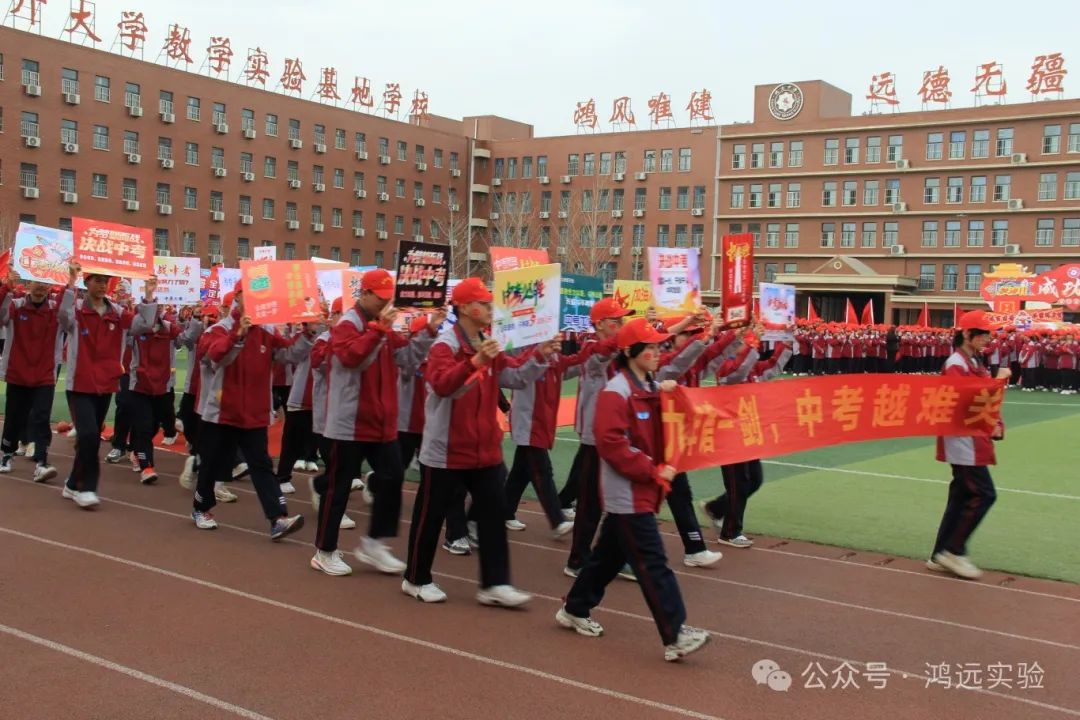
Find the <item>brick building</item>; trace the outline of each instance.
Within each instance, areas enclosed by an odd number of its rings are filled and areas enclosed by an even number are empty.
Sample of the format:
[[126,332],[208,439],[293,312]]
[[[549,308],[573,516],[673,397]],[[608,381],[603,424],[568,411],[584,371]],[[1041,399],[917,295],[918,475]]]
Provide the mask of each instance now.
[[839,317],[846,298],[874,302],[876,318],[904,322],[928,302],[941,323],[951,319],[953,302],[975,307],[980,277],[1000,261],[1018,262],[1038,271],[1080,258],[1080,100],[1062,100],[892,114],[852,115],[852,96],[821,81],[756,87],[753,122],[719,126],[535,137],[531,125],[499,117],[431,118],[411,124],[240,85],[6,28],[0,28],[0,236],[9,237],[20,219],[65,228],[75,214],[152,228],[158,250],[232,265],[258,245],[277,244],[280,258],[318,255],[360,265],[392,266],[399,239],[452,242],[457,274],[485,272],[488,243],[547,249],[567,270],[606,278],[646,278],[645,247],[658,245],[702,248],[705,298],[719,282],[718,241],[729,231],[755,234],[757,279],[796,284],[802,313],[810,296],[824,317]]

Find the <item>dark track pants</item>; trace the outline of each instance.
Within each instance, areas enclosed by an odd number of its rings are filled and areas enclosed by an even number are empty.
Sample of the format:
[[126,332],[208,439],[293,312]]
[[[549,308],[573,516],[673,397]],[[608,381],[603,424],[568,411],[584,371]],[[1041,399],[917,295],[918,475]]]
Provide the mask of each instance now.
[[581,569],[588,559],[596,532],[599,525],[602,512],[599,485],[599,456],[595,446],[580,443],[570,474],[577,472],[579,480],[578,501],[570,555],[566,565],[573,569]]
[[960,556],[966,555],[966,543],[996,500],[996,493],[992,479],[986,466],[970,466],[952,465],[952,480],[950,484],[947,505],[939,529],[933,552],[947,551]]
[[47,464],[47,454],[51,439],[50,419],[55,389],[54,386],[45,386],[33,387],[9,384],[6,387],[6,398],[4,414],[4,426],[0,450],[3,455],[13,455],[17,449],[19,440],[24,437],[35,445],[34,460],[39,464]]
[[337,549],[340,522],[346,510],[353,478],[358,476],[361,465],[366,460],[373,470],[370,480],[374,500],[368,534],[373,539],[397,536],[401,510],[401,491],[403,479],[400,450],[396,442],[382,443],[334,440],[331,445],[326,474],[315,478],[315,490],[321,495],[316,542],[318,549],[329,552]]
[[748,500],[761,486],[763,481],[763,474],[760,459],[747,462],[721,466],[722,475],[725,487],[725,493],[708,503],[707,508],[712,517],[723,518],[721,537],[729,540],[743,534],[743,519]]
[[112,395],[79,393],[68,391],[67,396],[71,416],[76,428],[76,454],[67,483],[68,488],[82,492],[96,492],[100,475],[100,466],[99,453],[101,442],[101,430],[107,414]]
[[506,484],[506,519],[513,519],[520,503],[522,495],[527,485],[532,484],[552,529],[566,521],[556,491],[549,451],[545,448],[526,446],[517,446],[512,464]]
[[237,450],[241,451],[249,468],[250,477],[266,518],[272,522],[287,514],[285,499],[281,493],[268,452],[268,428],[243,429],[204,421],[201,426],[200,449],[200,464],[193,504],[195,510],[206,512],[216,505],[214,483],[230,477]]

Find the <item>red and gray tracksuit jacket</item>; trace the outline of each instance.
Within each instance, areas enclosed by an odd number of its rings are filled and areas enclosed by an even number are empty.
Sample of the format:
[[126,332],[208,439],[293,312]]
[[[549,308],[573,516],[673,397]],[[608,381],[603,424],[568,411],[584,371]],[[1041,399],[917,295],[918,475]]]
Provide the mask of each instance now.
[[6,285],[0,288],[0,324],[6,328],[6,342],[0,364],[0,380],[10,384],[28,387],[52,386],[56,384],[56,368],[60,361],[60,345],[58,341],[61,315],[69,312],[74,304],[74,292],[68,289],[59,300],[49,296],[39,305],[34,305],[29,296],[14,298]]
[[119,392],[119,379],[126,373],[123,363],[128,331],[141,332],[149,329],[149,323],[129,311],[124,310],[106,298],[104,313],[98,313],[89,301],[80,301],[60,315],[60,326],[68,335],[66,387],[71,392],[102,395]]
[[597,452],[601,460],[600,471],[601,500],[605,512],[618,514],[657,513],[666,492],[657,479],[664,446],[657,383],[642,383],[626,369],[618,372],[606,385],[598,397],[594,428]]
[[538,380],[513,393],[510,418],[511,436],[516,445],[540,448],[551,450],[554,445],[563,378],[580,377],[583,365],[597,345],[593,343],[579,353],[567,356],[559,355],[548,359],[548,368]]
[[182,393],[197,396],[197,387],[199,382],[200,366],[198,362],[196,350],[199,340],[203,334],[205,329],[203,322],[199,319],[191,318],[186,323],[183,331],[174,341],[175,348],[183,347],[187,349],[187,370]]
[[575,431],[580,435],[580,444],[594,446],[595,442],[593,427],[597,398],[615,372],[611,362],[617,352],[614,338],[603,341],[587,340],[581,351],[589,350],[590,354],[584,365],[578,384],[575,417]]
[[1029,369],[1038,368],[1042,361],[1042,346],[1038,341],[1031,340],[1024,345],[1019,355],[1019,362],[1024,369]]
[[364,314],[361,309],[354,307],[344,314],[331,331],[331,361],[327,391],[327,412],[324,436],[332,440],[388,443],[396,440],[398,429],[398,388],[399,370],[408,375],[415,373],[435,339],[429,331],[418,332],[410,340]]
[[[981,436],[938,436],[936,457],[938,461],[965,466],[983,466],[996,464],[994,445],[988,434]],[[961,350],[957,350],[946,360],[942,375],[949,377],[972,377],[991,378],[987,368],[968,356]],[[999,428],[1003,430],[1004,425],[999,423]]]
[[472,359],[476,352],[459,326],[455,324],[440,333],[429,353],[426,375],[428,393],[425,408],[425,427],[420,454],[420,462],[427,467],[450,469],[473,469],[493,467],[502,463],[502,431],[497,419],[500,387],[517,390],[523,389],[540,378],[549,365],[533,353],[520,366],[504,354],[500,354],[487,365],[478,369],[473,366]]
[[252,324],[244,338],[238,338],[239,319],[234,312],[206,331],[207,351],[202,360],[204,369],[200,390],[199,411],[203,421],[244,429],[266,428],[272,423],[272,365],[275,360],[287,363],[299,362],[311,350],[311,342],[303,332],[287,340],[274,329]]
[[427,364],[426,358],[412,374],[400,373],[398,389],[398,404],[399,410],[398,433],[407,433],[422,434],[425,422],[425,407],[427,392],[425,376]]
[[792,349],[787,343],[781,342],[773,348],[773,353],[768,360],[755,362],[746,379],[750,382],[764,382],[782,373],[785,366],[792,356]]
[[312,419],[312,433],[318,436],[322,436],[325,430],[327,406],[327,385],[330,362],[330,331],[326,330],[318,335],[314,342],[310,355],[309,369],[311,377]]
[[156,396],[166,394],[171,386],[175,346],[174,342],[180,335],[180,325],[157,316],[157,303],[137,305],[137,314],[151,326],[141,333],[129,333],[131,341],[132,357],[128,365],[131,391],[146,395]]

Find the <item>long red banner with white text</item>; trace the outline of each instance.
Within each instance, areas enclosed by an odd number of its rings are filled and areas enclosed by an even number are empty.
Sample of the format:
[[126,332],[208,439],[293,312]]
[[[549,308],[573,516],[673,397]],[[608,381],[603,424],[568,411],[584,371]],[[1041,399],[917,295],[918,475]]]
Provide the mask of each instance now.
[[843,443],[903,437],[950,435],[990,435],[999,419],[1005,381],[960,377],[868,374],[859,376],[840,376],[702,388],[682,388],[661,393],[666,462],[682,472],[771,457]]

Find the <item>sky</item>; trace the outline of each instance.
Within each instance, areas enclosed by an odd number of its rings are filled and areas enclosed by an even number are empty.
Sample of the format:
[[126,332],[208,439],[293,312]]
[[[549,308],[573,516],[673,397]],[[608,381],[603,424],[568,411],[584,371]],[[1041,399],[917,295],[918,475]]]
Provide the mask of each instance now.
[[[1030,100],[1025,88],[1035,56],[1061,51],[1066,59],[1065,98],[1080,98],[1080,2],[1056,0],[1023,3],[998,0],[890,3],[837,1],[818,3],[777,0],[767,5],[689,0],[547,0],[541,4],[486,0],[325,3],[236,0],[226,1],[96,0],[97,30],[105,50],[113,44],[121,10],[142,10],[149,28],[145,59],[155,60],[172,22],[190,28],[196,71],[212,35],[229,37],[235,54],[232,78],[238,74],[249,47],[259,46],[269,54],[272,82],[281,75],[285,58],[300,58],[307,78],[304,95],[312,94],[323,66],[338,70],[340,94],[347,100],[354,76],[368,77],[378,95],[388,81],[398,83],[407,99],[418,89],[428,93],[430,113],[452,117],[494,114],[533,124],[537,135],[574,134],[573,113],[577,103],[594,98],[603,131],[615,98],[630,96],[639,129],[648,129],[648,100],[662,92],[669,95],[677,126],[688,125],[687,103],[693,90],[709,89],[715,119],[722,123],[751,121],[754,85],[823,79],[853,94],[856,115],[870,109],[864,97],[873,74],[893,73],[901,110],[918,110],[923,72],[943,66],[949,71],[954,108],[973,105],[971,90],[978,66],[995,60],[1003,66],[1010,103]],[[45,35],[61,36],[71,0],[51,0],[43,6]]]

